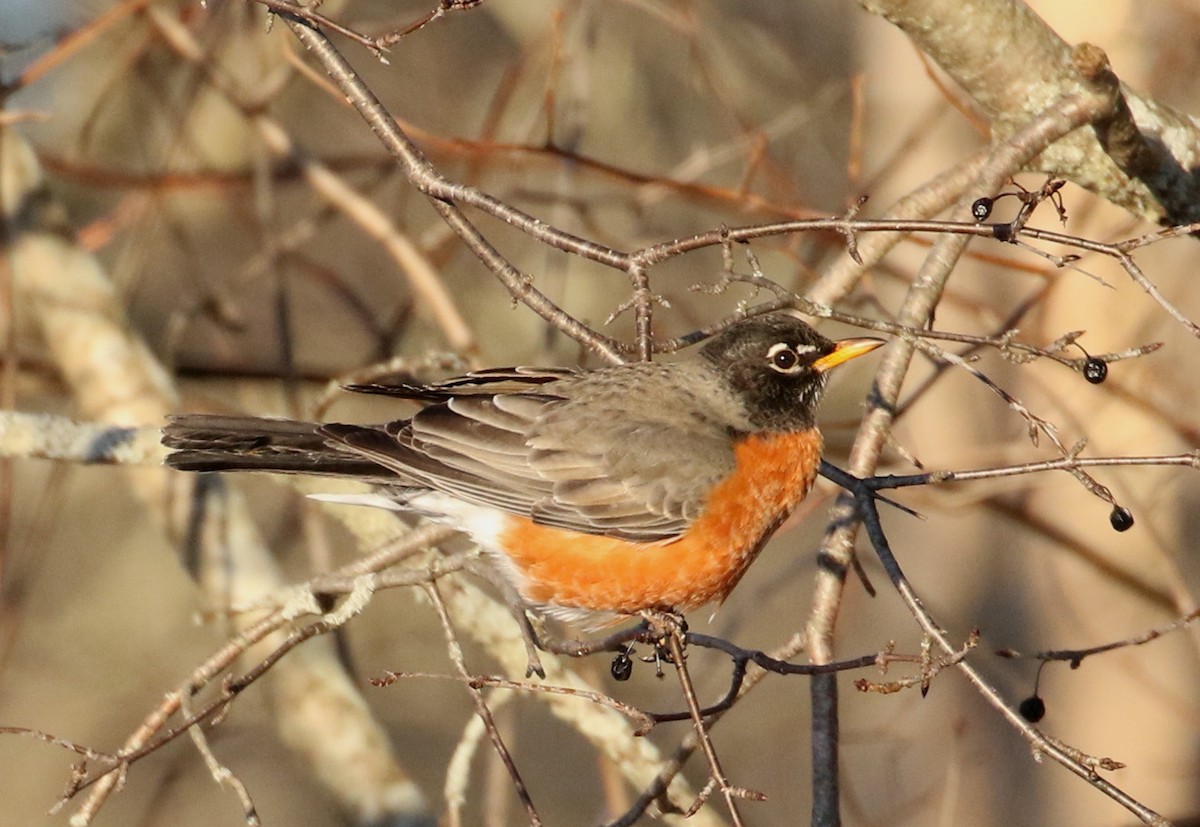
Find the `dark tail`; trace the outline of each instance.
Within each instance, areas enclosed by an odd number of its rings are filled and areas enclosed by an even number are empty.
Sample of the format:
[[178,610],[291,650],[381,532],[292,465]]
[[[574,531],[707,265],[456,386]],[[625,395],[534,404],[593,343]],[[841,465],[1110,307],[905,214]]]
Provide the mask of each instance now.
[[186,414],[171,416],[164,430],[163,444],[174,450],[166,457],[166,465],[185,471],[265,471],[353,477],[371,481],[395,481],[395,475],[378,464],[350,451],[323,435],[318,424],[291,420],[232,416]]

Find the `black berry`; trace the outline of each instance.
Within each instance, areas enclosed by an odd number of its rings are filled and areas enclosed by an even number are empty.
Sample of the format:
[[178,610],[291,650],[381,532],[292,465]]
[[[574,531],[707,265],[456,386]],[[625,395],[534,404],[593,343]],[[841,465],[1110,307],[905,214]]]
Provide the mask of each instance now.
[[982,197],[974,201],[971,208],[972,214],[976,221],[981,222],[985,220],[990,216],[993,205],[993,198]]
[[1110,522],[1114,530],[1121,532],[1126,531],[1134,525],[1134,517],[1128,508],[1115,505],[1110,514]]
[[1026,720],[1032,723],[1039,722],[1044,717],[1046,710],[1045,704],[1039,696],[1033,695],[1022,700],[1018,707],[1019,714]]
[[1089,357],[1084,361],[1083,372],[1084,376],[1091,384],[1099,384],[1105,381],[1108,373],[1107,363],[1099,358],[1093,357]]
[[633,667],[632,659],[625,653],[619,653],[614,658],[611,665],[611,673],[613,678],[620,682],[628,681],[631,676]]

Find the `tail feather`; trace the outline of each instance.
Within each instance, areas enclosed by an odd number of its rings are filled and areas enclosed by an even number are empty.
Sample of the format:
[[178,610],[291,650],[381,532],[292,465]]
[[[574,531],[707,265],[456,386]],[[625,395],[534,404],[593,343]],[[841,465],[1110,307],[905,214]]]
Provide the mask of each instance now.
[[166,464],[177,469],[191,471],[265,471],[351,477],[382,483],[396,482],[395,474],[373,461],[339,447],[320,433],[318,424],[293,420],[213,415],[186,414],[170,417],[164,431],[163,444],[174,450],[166,457]]

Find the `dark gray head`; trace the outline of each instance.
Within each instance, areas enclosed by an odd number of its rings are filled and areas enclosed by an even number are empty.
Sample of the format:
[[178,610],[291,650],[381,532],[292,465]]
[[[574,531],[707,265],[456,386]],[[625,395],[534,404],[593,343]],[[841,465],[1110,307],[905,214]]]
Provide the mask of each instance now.
[[749,319],[734,325],[711,339],[702,346],[701,353],[729,382],[733,391],[744,403],[751,422],[757,429],[776,431],[797,430],[815,426],[815,410],[825,386],[829,370],[883,344],[882,340],[870,338],[845,339],[835,342],[823,336],[801,320],[786,314],[773,314]]

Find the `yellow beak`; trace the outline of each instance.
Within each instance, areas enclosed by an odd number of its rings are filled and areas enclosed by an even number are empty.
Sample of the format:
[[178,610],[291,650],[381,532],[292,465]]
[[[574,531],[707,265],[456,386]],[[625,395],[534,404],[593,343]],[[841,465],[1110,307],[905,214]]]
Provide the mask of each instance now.
[[885,340],[867,337],[850,338],[837,341],[832,352],[815,361],[812,366],[818,373],[823,373],[850,360],[870,352],[885,344]]

